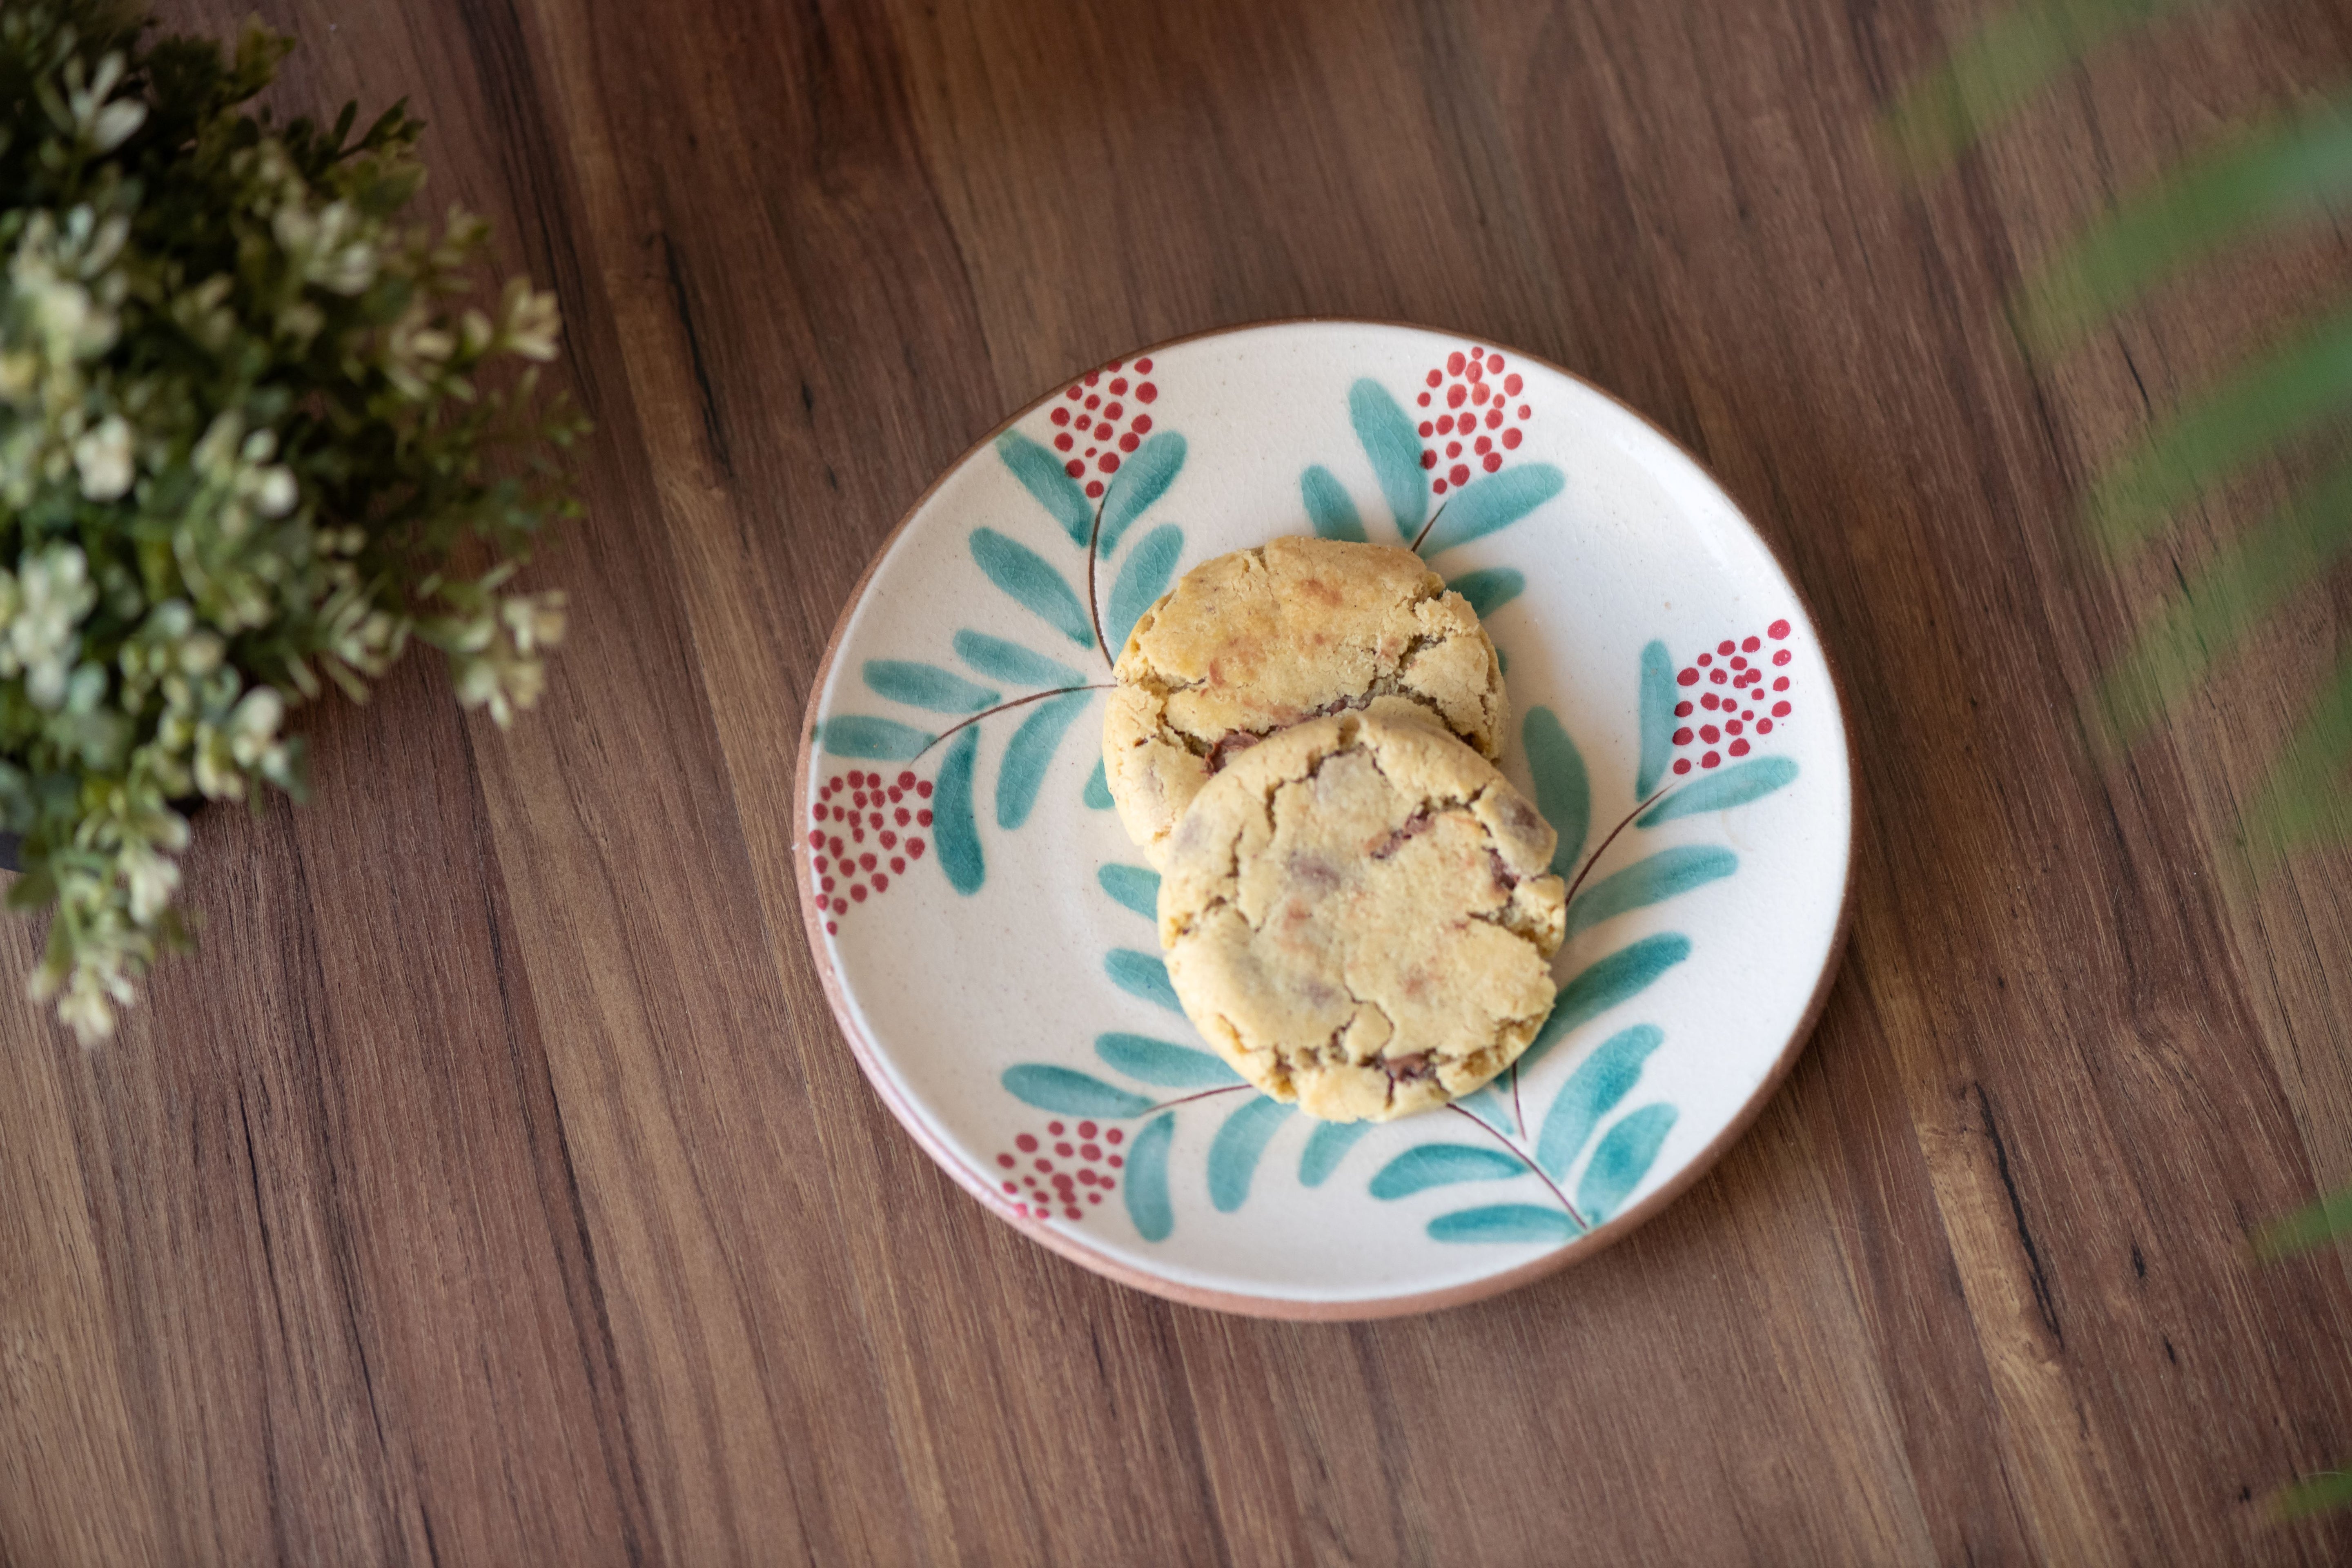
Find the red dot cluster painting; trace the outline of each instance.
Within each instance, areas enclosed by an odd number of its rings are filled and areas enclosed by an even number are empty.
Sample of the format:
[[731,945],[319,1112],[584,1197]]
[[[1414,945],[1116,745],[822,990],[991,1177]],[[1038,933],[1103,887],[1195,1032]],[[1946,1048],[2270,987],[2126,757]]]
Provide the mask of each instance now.
[[1150,378],[1153,362],[1145,356],[1132,362],[1114,361],[1066,387],[1062,401],[1052,407],[1047,416],[1055,428],[1052,447],[1065,458],[1065,470],[1072,479],[1084,480],[1085,494],[1091,500],[1102,497],[1107,478],[1118,471],[1124,455],[1132,454],[1154,426],[1149,408],[1158,398],[1159,388]]
[[837,933],[837,918],[884,892],[927,852],[923,832],[931,827],[933,784],[905,769],[892,778],[879,771],[855,769],[826,778],[818,788],[808,837],[818,910],[825,916],[827,933]]
[[1676,776],[1719,766],[1727,760],[1748,756],[1754,739],[1769,735],[1792,714],[1792,678],[1785,671],[1793,656],[1785,645],[1792,626],[1784,619],[1772,622],[1763,634],[1724,639],[1679,672],[1676,679],[1685,694],[1674,710],[1677,723],[1672,738],[1678,753],[1672,766]]
[[1430,369],[1417,400],[1422,415],[1416,429],[1423,441],[1421,466],[1433,474],[1431,489],[1439,496],[1469,481],[1475,470],[1494,474],[1504,465],[1504,454],[1519,447],[1532,405],[1519,400],[1525,391],[1522,374],[1507,368],[1503,355],[1475,346],[1466,353],[1452,352],[1442,366]]
[[1104,1127],[1090,1119],[1072,1124],[1056,1119],[1047,1123],[1043,1134],[1024,1132],[1016,1136],[1013,1152],[1000,1152],[995,1159],[1002,1192],[1016,1200],[1012,1206],[1024,1217],[1080,1219],[1086,1211],[1079,1205],[1097,1205],[1118,1184],[1113,1173],[1125,1166],[1120,1148],[1126,1135],[1118,1127]]

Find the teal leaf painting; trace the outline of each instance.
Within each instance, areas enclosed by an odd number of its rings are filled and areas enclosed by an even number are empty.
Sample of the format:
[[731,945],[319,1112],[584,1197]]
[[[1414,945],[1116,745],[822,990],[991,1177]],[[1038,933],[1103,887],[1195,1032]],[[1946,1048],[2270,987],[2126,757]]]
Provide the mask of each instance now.
[[1390,1201],[1441,1185],[1469,1181],[1508,1179],[1525,1173],[1526,1168],[1518,1160],[1499,1150],[1468,1144],[1437,1143],[1416,1146],[1392,1158],[1372,1179],[1368,1188],[1372,1197]]
[[1549,464],[1531,463],[1514,466],[1471,481],[1448,498],[1447,503],[1418,550],[1428,558],[1512,524],[1562,491],[1566,482],[1560,470]]
[[1164,494],[1184,465],[1187,448],[1183,436],[1162,431],[1147,438],[1137,451],[1127,457],[1109,484],[1104,499],[1098,545],[1100,557],[1109,559],[1129,526]]
[[1640,722],[1641,750],[1635,790],[1636,799],[1647,799],[1657,787],[1671,757],[1676,689],[1672,661],[1664,641],[1653,640],[1644,647],[1641,658],[1640,691]]
[[1097,871],[1097,879],[1104,890],[1117,902],[1145,918],[1156,920],[1156,902],[1160,879],[1158,874],[1141,867],[1113,863],[1105,865]]
[[941,867],[951,887],[960,894],[970,895],[980,888],[985,877],[985,863],[973,816],[972,781],[980,737],[979,726],[973,724],[958,733],[946,751],[935,785],[933,834]]
[[1184,544],[1181,528],[1164,524],[1147,534],[1129,553],[1111,592],[1103,627],[1106,642],[1114,652],[1123,647],[1137,620],[1165,591]]
[[1176,1089],[1213,1089],[1239,1085],[1245,1081],[1222,1059],[1205,1051],[1139,1035],[1108,1032],[1097,1037],[1096,1052],[1105,1062],[1128,1076],[1156,1087]]
[[1538,1163],[1554,1177],[1562,1176],[1573,1163],[1600,1122],[1633,1089],[1649,1055],[1664,1041],[1664,1032],[1654,1026],[1640,1024],[1610,1037],[1580,1064],[1557,1096],[1545,1118],[1536,1148]]
[[1182,1012],[1161,959],[1148,953],[1128,949],[1114,949],[1105,956],[1105,969],[1114,983],[1126,992],[1175,1012]]
[[1422,446],[1414,424],[1384,387],[1370,377],[1355,381],[1348,395],[1351,423],[1366,452],[1382,492],[1395,518],[1401,536],[1409,543],[1416,537],[1427,514],[1430,489],[1421,464]]
[[1596,1150],[1578,1187],[1578,1206],[1591,1225],[1597,1226],[1613,1215],[1647,1173],[1664,1141],[1678,1117],[1673,1106],[1658,1102],[1633,1111],[1612,1127]]
[[996,450],[1009,470],[1069,534],[1074,542],[1084,548],[1093,531],[1094,511],[1078,483],[1067,474],[1061,457],[1016,430],[1009,430],[996,440]]
[[1000,826],[1010,831],[1024,825],[1055,750],[1075,716],[1091,702],[1091,692],[1079,691],[1048,699],[1036,705],[1011,738],[998,775],[995,795],[996,816]]
[[1014,642],[967,629],[956,632],[952,643],[958,657],[982,675],[1018,687],[1051,689],[1085,684],[1082,673]]
[[1224,1120],[1213,1140],[1207,1157],[1207,1175],[1213,1205],[1221,1213],[1234,1213],[1245,1201],[1265,1147],[1282,1122],[1294,1114],[1293,1107],[1259,1096],[1240,1106]]
[[1174,1114],[1169,1111],[1153,1120],[1138,1133],[1129,1149],[1124,1184],[1126,1205],[1131,1220],[1145,1241],[1163,1241],[1173,1230],[1173,1217],[1167,1179],[1168,1154],[1174,1130]]
[[1687,958],[1693,947],[1688,938],[1675,933],[1663,933],[1636,942],[1587,966],[1559,990],[1553,1011],[1517,1065],[1523,1078],[1559,1039],[1586,1021],[1627,1000],[1654,984],[1665,971]]
[[1683,846],[1660,851],[1585,889],[1567,911],[1567,934],[1571,935],[1630,910],[1664,900],[1735,873],[1739,863],[1735,852],[1715,846]]
[[1043,1064],[1021,1064],[1006,1069],[1002,1078],[1003,1087],[1016,1098],[1041,1110],[1070,1115],[1112,1118],[1132,1118],[1151,1110],[1152,1100],[1070,1068]]
[[819,727],[818,738],[825,753],[845,758],[908,761],[919,754],[937,739],[933,734],[894,721],[855,714],[826,719]]
[[1302,497],[1315,533],[1321,538],[1354,542],[1366,542],[1368,538],[1361,520],[1349,496],[1328,468],[1317,464],[1305,470],[1301,479]]
[[1432,1239],[1443,1242],[1476,1243],[1525,1242],[1566,1242],[1581,1234],[1576,1223],[1560,1209],[1529,1205],[1500,1205],[1454,1212],[1433,1218],[1426,1228]]
[[1372,1122],[1318,1122],[1302,1154],[1298,1175],[1302,1185],[1318,1187],[1331,1175],[1348,1152],[1363,1135],[1371,1130]]
[[977,685],[944,668],[920,662],[875,659],[866,661],[861,669],[866,685],[878,695],[914,707],[948,713],[971,713],[988,708],[1001,700],[1001,692]]
[[1094,640],[1087,612],[1061,574],[1034,552],[992,529],[982,527],[972,532],[969,544],[974,560],[992,581],[1016,601],[1082,646],[1092,646]]
[[1756,800],[1790,784],[1798,774],[1798,765],[1792,759],[1776,755],[1759,757],[1726,767],[1671,794],[1638,818],[1637,826],[1646,829],[1669,820],[1729,808]]
[[1106,766],[1101,761],[1097,760],[1086,784],[1083,794],[1083,804],[1091,810],[1110,810],[1115,804],[1108,790]]
[[1466,573],[1450,581],[1446,586],[1463,595],[1475,614],[1483,619],[1516,598],[1524,591],[1526,581],[1524,574],[1512,568],[1489,568]]
[[1538,810],[1556,830],[1559,841],[1550,866],[1553,873],[1569,876],[1581,854],[1590,826],[1591,795],[1589,777],[1580,752],[1552,710],[1538,706],[1528,710],[1522,723],[1522,746],[1531,772]]

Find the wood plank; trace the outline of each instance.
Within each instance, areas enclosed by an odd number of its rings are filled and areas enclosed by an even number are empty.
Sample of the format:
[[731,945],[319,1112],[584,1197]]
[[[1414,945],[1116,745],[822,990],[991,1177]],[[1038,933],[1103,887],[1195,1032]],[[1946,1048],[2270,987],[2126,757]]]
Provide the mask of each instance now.
[[[2100,749],[2077,704],[2142,607],[2292,490],[2310,452],[2234,482],[2143,554],[2108,561],[2084,546],[2073,498],[2105,458],[2352,267],[2340,233],[2313,234],[2180,281],[2053,365],[2029,365],[2000,329],[2004,294],[2086,215],[2229,122],[2344,80],[2352,38],[2326,0],[2288,0],[2185,21],[2101,57],[1942,180],[1906,184],[1868,140],[1878,109],[1983,11],[1976,1],[1306,5],[698,1],[656,17],[562,0],[369,8],[278,0],[264,14],[304,40],[273,100],[289,110],[414,95],[435,182],[498,222],[502,258],[558,289],[570,327],[562,374],[598,423],[583,472],[591,519],[531,574],[572,593],[573,629],[543,707],[507,735],[458,713],[424,658],[366,706],[311,713],[316,803],[205,812],[188,869],[205,947],[166,965],[118,1043],[86,1054],[14,998],[0,1014],[0,1561],[2342,1561],[2352,1522],[2264,1525],[2259,1494],[2352,1454],[2352,1279],[2336,1258],[2249,1268],[2243,1229],[2352,1172],[2352,908],[2338,857],[2304,860],[2259,888],[2231,879],[2256,771],[2352,615],[2341,585],[2305,596],[2186,714],[2121,756]],[[1306,312],[1425,320],[1526,347],[1617,389],[1705,458],[1785,554],[1843,663],[1866,810],[1853,954],[1809,1054],[1748,1138],[1665,1215],[1594,1262],[1507,1298],[1426,1320],[1339,1327],[1247,1322],[1168,1305],[1098,1280],[994,1225],[920,1155],[864,1085],[829,1017],[793,907],[789,791],[804,696],[836,612],[871,552],[928,480],[1021,401],[1134,344],[1227,322]],[[227,32],[242,5],[174,0],[169,18]],[[0,963],[29,963],[36,933],[11,927]]]

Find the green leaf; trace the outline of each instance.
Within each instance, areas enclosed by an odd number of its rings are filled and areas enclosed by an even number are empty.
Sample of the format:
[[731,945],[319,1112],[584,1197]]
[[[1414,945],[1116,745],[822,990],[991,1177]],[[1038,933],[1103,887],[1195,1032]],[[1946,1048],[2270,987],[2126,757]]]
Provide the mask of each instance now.
[[1895,153],[1922,174],[1939,168],[2108,37],[2157,16],[2202,0],[2042,0],[2008,6],[1952,50],[1945,63],[1906,91],[1887,116],[1885,132]]
[[1555,874],[1571,875],[1589,832],[1591,804],[1589,777],[1580,752],[1552,710],[1538,706],[1528,710],[1522,722],[1522,746],[1530,768],[1538,808],[1557,832],[1559,840],[1550,868]]
[[1688,938],[1676,933],[1664,933],[1641,940],[1598,960],[1572,977],[1557,994],[1553,1010],[1517,1064],[1523,1079],[1559,1040],[1581,1024],[1626,1001],[1653,984],[1665,971],[1686,959],[1693,948]]
[[2141,186],[2043,268],[2025,291],[2027,331],[2044,348],[2054,348],[2126,304],[2167,273],[2269,226],[2339,213],[2352,194],[2352,121],[2340,108],[2328,108],[2266,127],[2234,144],[2206,152]]
[[959,658],[982,674],[1014,686],[1051,689],[1084,684],[1086,678],[1080,672],[1013,641],[966,629],[956,632],[952,644]]
[[1661,1103],[1645,1106],[1627,1115],[1609,1130],[1597,1148],[1578,1186],[1577,1204],[1588,1223],[1597,1226],[1613,1215],[1646,1175],[1664,1139],[1678,1118],[1674,1107]]
[[1009,831],[1022,827],[1033,808],[1046,771],[1070,722],[1092,700],[1092,692],[1081,691],[1051,698],[1035,705],[1010,740],[998,775],[995,795],[996,817],[1000,826]]
[[1752,758],[1705,775],[1665,796],[1638,819],[1636,826],[1643,830],[1671,820],[1733,807],[1754,801],[1783,787],[1795,779],[1800,769],[1792,759],[1775,755]]
[[1006,1069],[1002,1076],[1002,1086],[1016,1098],[1041,1110],[1070,1115],[1119,1119],[1137,1117],[1150,1110],[1153,1102],[1148,1098],[1127,1091],[1087,1075],[1066,1068],[1040,1064],[1023,1064]]
[[862,715],[841,715],[824,721],[818,728],[818,740],[826,754],[845,758],[904,761],[914,759],[934,742],[935,735],[894,721]]
[[1016,601],[1080,645],[1090,647],[1095,642],[1087,611],[1062,574],[1034,552],[992,529],[982,527],[971,533],[970,546],[973,558],[991,580]]
[[1643,648],[1639,683],[1641,752],[1635,787],[1636,799],[1647,799],[1658,786],[1671,758],[1676,690],[1674,666],[1664,641],[1653,640]]
[[1512,524],[1562,491],[1566,481],[1560,470],[1549,464],[1528,462],[1475,479],[1454,492],[1420,547],[1420,553],[1429,558]]
[[1107,1033],[1097,1037],[1096,1050],[1105,1062],[1130,1077],[1156,1087],[1181,1089],[1212,1089],[1240,1085],[1245,1081],[1222,1059],[1205,1051],[1134,1034]]
[[2147,625],[2103,679],[2095,702],[2116,742],[2127,744],[2167,706],[2183,697],[2234,644],[2289,595],[2319,574],[2352,546],[2352,463],[2345,463],[2289,506],[2225,549],[2217,560],[2187,583],[2181,594],[2165,612]]
[[1414,424],[1381,383],[1369,377],[1357,380],[1349,389],[1349,401],[1351,422],[1394,518],[1402,538],[1410,544],[1426,518],[1430,494],[1429,484],[1421,465],[1422,447]]
[[1651,1025],[1637,1025],[1610,1037],[1579,1066],[1556,1097],[1543,1121],[1536,1150],[1538,1163],[1554,1177],[1562,1176],[1571,1167],[1599,1123],[1634,1088],[1647,1058],[1664,1039],[1663,1031]]
[[970,713],[989,708],[1002,700],[999,691],[972,683],[941,668],[925,663],[896,660],[866,660],[861,670],[866,685],[878,695],[914,707],[950,713]]
[[1075,543],[1083,548],[1087,544],[1094,527],[1094,511],[1078,483],[1066,470],[1064,458],[1016,430],[1008,430],[996,440],[996,451],[1009,470],[1062,526]]
[[2352,1505],[2352,1470],[2329,1471],[2298,1481],[2272,1494],[2268,1500],[2268,1511],[2278,1520],[2290,1521]]
[[1098,868],[1097,877],[1102,888],[1116,902],[1148,919],[1156,920],[1156,900],[1160,879],[1158,874],[1145,868],[1122,864],[1107,864]]
[[1567,911],[1567,934],[1571,935],[1628,911],[1669,899],[1736,872],[1738,862],[1735,852],[1715,846],[1683,846],[1664,850],[1585,889]]
[[1395,1156],[1376,1173],[1367,1189],[1375,1199],[1394,1200],[1437,1186],[1471,1181],[1510,1179],[1526,1173],[1526,1166],[1511,1155],[1489,1147],[1456,1143],[1434,1143],[1416,1146]]
[[1330,471],[1319,464],[1307,468],[1301,478],[1302,498],[1315,533],[1322,538],[1364,543],[1369,539],[1360,516],[1349,496]]
[[1174,1130],[1174,1112],[1164,1113],[1145,1126],[1138,1134],[1129,1148],[1123,1185],[1127,1209],[1140,1236],[1147,1241],[1163,1241],[1173,1230],[1173,1217],[1167,1179],[1168,1154]]
[[2119,548],[2143,540],[2179,504],[2307,426],[2341,411],[2352,397],[2352,310],[2313,326],[2305,335],[2240,370],[2221,386],[2162,421],[2111,468],[2094,491],[2089,507],[2095,524],[2107,544]]
[[2273,1259],[2306,1250],[2352,1233],[2352,1186],[2346,1186],[2266,1226],[2255,1235],[2252,1245],[2257,1257]]
[[2252,859],[2260,871],[2273,868],[2286,854],[2310,842],[2352,842],[2352,784],[2347,784],[2347,770],[2352,768],[2352,659],[2347,660],[2279,754],[2246,816]]
[[1145,536],[1128,558],[1111,592],[1104,628],[1106,641],[1114,648],[1122,648],[1137,620],[1166,590],[1182,550],[1183,537],[1180,527],[1164,524]]
[[1159,432],[1147,438],[1136,452],[1127,457],[1109,483],[1104,499],[1098,553],[1106,561],[1112,556],[1129,526],[1163,495],[1180,473],[1186,458],[1187,446],[1184,437],[1172,432]]
[[1454,1212],[1432,1219],[1425,1229],[1433,1240],[1457,1243],[1515,1243],[1538,1242],[1565,1243],[1583,1233],[1571,1217],[1558,1208],[1524,1205],[1499,1205]]
[[1098,759],[1088,777],[1083,792],[1083,804],[1091,810],[1109,810],[1116,805],[1108,789],[1106,765]]
[[1518,596],[1525,590],[1525,574],[1511,568],[1488,568],[1463,574],[1446,584],[1450,589],[1462,595],[1475,614],[1483,619]]
[[1374,1124],[1358,1121],[1354,1122],[1319,1122],[1309,1138],[1301,1157],[1299,1178],[1302,1184],[1310,1187],[1319,1186],[1333,1173],[1348,1152]]
[[1221,1213],[1233,1213],[1244,1204],[1264,1149],[1279,1125],[1295,1112],[1291,1107],[1259,1095],[1244,1103],[1225,1118],[1213,1140],[1207,1159],[1207,1174],[1213,1205]]
[[1130,994],[1180,1014],[1182,1010],[1160,958],[1134,950],[1114,949],[1106,955],[1105,970],[1115,984]]
[[947,748],[935,785],[933,835],[943,872],[954,891],[967,896],[978,890],[985,878],[985,862],[977,833],[972,804],[972,784],[980,731],[975,724],[960,731]]

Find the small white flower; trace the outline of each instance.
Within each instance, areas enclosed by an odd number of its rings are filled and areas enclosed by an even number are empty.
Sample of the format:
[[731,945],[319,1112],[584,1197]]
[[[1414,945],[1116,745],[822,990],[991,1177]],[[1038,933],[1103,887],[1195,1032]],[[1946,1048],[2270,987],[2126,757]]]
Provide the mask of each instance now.
[[281,465],[262,470],[255,493],[256,505],[264,516],[280,518],[294,509],[298,497],[296,482],[290,471]]
[[122,100],[109,104],[97,114],[91,132],[92,140],[100,152],[110,152],[119,146],[142,125],[147,114],[145,103],[131,100]]
[[6,620],[5,639],[0,641],[0,675],[24,670],[28,698],[45,710],[55,710],[66,697],[72,659],[78,650],[79,624],[97,601],[97,592],[88,580],[87,561],[78,545],[58,544],[26,555],[20,563],[11,595],[17,607]]
[[286,710],[283,698],[272,688],[260,685],[247,693],[231,712],[228,721],[232,754],[239,764],[249,768],[260,761],[274,743]]
[[74,458],[85,498],[96,501],[109,501],[119,498],[130,489],[134,474],[131,426],[120,415],[110,415],[95,428],[83,434],[74,445]]
[[92,309],[89,291],[78,283],[51,277],[37,280],[24,290],[37,331],[50,342],[52,358],[68,358],[88,324]]
[[502,296],[500,329],[505,347],[523,357],[542,363],[554,359],[557,351],[556,341],[560,331],[560,312],[555,296],[551,292],[534,292],[523,279],[510,279]]
[[57,1005],[59,1020],[73,1030],[79,1041],[85,1047],[93,1046],[111,1037],[114,1027],[114,1013],[105,995],[102,984],[91,977],[89,970],[77,965],[73,981]]
[[118,859],[129,896],[132,920],[142,927],[152,926],[169,904],[180,883],[180,871],[176,863],[146,845],[136,841],[125,845]]

